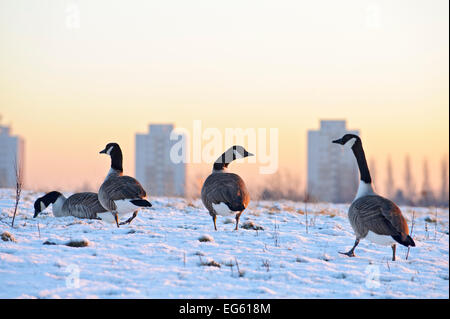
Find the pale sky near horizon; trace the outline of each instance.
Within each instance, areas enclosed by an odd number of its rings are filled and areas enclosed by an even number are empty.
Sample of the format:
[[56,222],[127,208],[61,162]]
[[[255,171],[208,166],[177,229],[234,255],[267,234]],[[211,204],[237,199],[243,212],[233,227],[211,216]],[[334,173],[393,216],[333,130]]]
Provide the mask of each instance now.
[[[125,173],[134,175],[134,134],[146,132],[149,123],[174,123],[176,127],[192,129],[193,120],[202,120],[203,127],[232,128],[279,128],[279,165],[299,176],[303,184],[306,179],[306,131],[318,128],[320,119],[346,119],[349,129],[360,129],[368,159],[373,158],[377,164],[376,183],[384,188],[386,158],[391,155],[398,187],[403,184],[403,164],[406,153],[411,156],[417,188],[421,186],[423,158],[428,158],[433,187],[439,189],[441,158],[448,158],[449,128],[449,33],[448,0],[420,1],[362,1],[358,0],[282,1],[82,1],[0,1],[0,111],[4,124],[12,124],[13,132],[26,140],[26,187],[45,189],[77,189],[86,182],[95,187],[101,183],[109,167],[109,158],[97,154],[109,141],[116,141],[123,147]],[[256,171],[252,164],[237,164],[230,167],[250,178]],[[190,171],[206,172],[203,166]]]

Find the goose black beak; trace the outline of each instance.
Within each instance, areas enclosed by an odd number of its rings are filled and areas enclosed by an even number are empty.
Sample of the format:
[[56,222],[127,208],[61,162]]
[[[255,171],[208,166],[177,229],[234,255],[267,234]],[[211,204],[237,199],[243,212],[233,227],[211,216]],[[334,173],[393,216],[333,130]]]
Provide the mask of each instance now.
[[38,216],[39,212],[35,210],[33,218],[36,218]]
[[246,156],[244,157],[254,156],[254,154],[247,152],[246,151],[244,155]]
[[343,141],[341,140],[343,139],[338,139],[331,142],[334,143],[344,145]]
[[106,154],[107,150],[106,152],[106,149],[103,150],[98,153],[101,154]]

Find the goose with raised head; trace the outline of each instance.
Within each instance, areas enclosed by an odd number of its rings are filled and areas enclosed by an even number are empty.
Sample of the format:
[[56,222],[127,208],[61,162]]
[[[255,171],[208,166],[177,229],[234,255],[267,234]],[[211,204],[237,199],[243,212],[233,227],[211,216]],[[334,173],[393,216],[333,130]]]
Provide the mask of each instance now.
[[250,200],[249,193],[244,182],[240,176],[236,174],[228,172],[228,165],[234,160],[254,155],[246,151],[244,147],[235,145],[230,148],[215,161],[212,172],[205,181],[202,188],[201,193],[202,202],[209,212],[213,220],[215,230],[217,230],[216,223],[217,215],[226,216],[235,216],[236,224],[235,230],[238,230],[239,218],[248,205]]
[[61,193],[56,191],[52,191],[43,196],[35,200],[34,207],[35,211],[33,217],[36,217],[49,206],[52,205],[52,212],[55,217],[74,216],[72,217],[91,219],[100,219],[99,214],[106,212],[106,210],[100,203],[98,199],[98,194],[91,192],[76,193],[67,198]]
[[[153,206],[150,202],[146,200],[147,195],[146,192],[138,181],[132,177],[123,175],[123,158],[120,146],[116,143],[108,143],[104,150],[100,151],[100,154],[108,154],[111,158],[111,167],[104,181],[99,190],[98,196],[101,204],[108,212],[108,218],[112,216],[117,226],[129,223],[137,216],[137,213],[140,208],[147,208]],[[134,214],[126,221],[119,224],[119,216],[132,213]]]
[[396,251],[396,242],[406,246],[415,246],[415,242],[409,235],[409,231],[407,223],[398,206],[393,202],[375,193],[361,140],[357,135],[351,134],[346,134],[341,138],[331,142],[343,145],[350,145],[358,165],[360,173],[360,181],[357,193],[348,211],[348,217],[356,236],[355,244],[348,252],[340,253],[351,257],[355,257],[354,251],[361,239],[366,238],[372,242],[382,245],[390,245],[392,248],[392,260],[395,261]]

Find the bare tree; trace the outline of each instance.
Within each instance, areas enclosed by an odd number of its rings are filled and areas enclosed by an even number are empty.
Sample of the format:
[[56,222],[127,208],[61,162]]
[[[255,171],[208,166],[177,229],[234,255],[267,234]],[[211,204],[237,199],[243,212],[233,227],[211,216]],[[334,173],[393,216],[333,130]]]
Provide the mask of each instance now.
[[295,176],[287,170],[281,170],[281,168],[278,172],[268,177],[265,183],[260,192],[259,198],[263,200],[275,200],[286,199],[295,201],[299,201],[303,200],[304,196],[302,192],[300,187],[301,183],[300,178]]
[[307,205],[311,198],[310,194],[308,191],[307,187],[305,186],[304,198],[304,202],[305,208],[304,206],[305,214],[305,223],[306,233],[308,233],[309,227],[308,213],[308,209]]
[[301,190],[301,181],[299,177],[294,175],[293,173],[288,170],[287,169],[284,173],[284,179],[283,181],[285,186],[284,189],[284,198],[289,200],[298,201],[302,200],[304,196]]
[[430,188],[429,180],[429,176],[428,161],[426,157],[423,162],[423,176],[422,189],[429,190]]
[[84,181],[81,185],[81,186],[76,189],[75,192],[95,192],[95,190],[90,184],[88,181]]
[[393,175],[392,166],[392,161],[390,156],[388,156],[387,163],[387,175],[385,188],[385,192],[387,197],[392,198],[395,196],[395,187]]
[[421,205],[425,206],[429,206],[430,205],[434,202],[434,198],[430,185],[429,178],[429,174],[428,161],[425,157],[423,164],[423,177],[421,195]]
[[17,157],[14,161],[14,166],[16,178],[16,190],[15,205],[12,222],[11,227],[14,227],[14,223],[18,207],[19,201],[20,201],[23,183],[23,180],[21,163],[17,162]]
[[282,185],[283,185],[281,173],[279,169],[275,174],[272,174],[267,177],[266,176],[266,181],[260,193],[260,199],[265,200],[278,200],[282,198],[283,198],[283,192]]
[[205,180],[208,175],[207,171],[196,171],[195,173],[193,172],[188,175],[186,186],[186,197],[190,199],[197,199],[201,197],[201,191],[203,184]]
[[0,188],[7,187],[8,183],[7,184],[7,179],[6,170],[4,168],[0,168]]
[[405,159],[404,184],[406,200],[407,200],[409,205],[413,205],[414,204],[415,192],[415,184],[411,169],[410,155],[406,155]]

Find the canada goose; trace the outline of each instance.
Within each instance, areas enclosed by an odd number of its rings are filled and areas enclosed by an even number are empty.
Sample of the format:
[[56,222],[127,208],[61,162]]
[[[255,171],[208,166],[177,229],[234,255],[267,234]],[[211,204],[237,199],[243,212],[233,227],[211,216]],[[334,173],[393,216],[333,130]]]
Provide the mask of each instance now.
[[212,217],[214,225],[214,229],[217,230],[216,223],[216,219],[217,215],[228,216],[235,215],[236,223],[235,230],[238,230],[239,218],[243,211],[248,205],[250,198],[248,191],[243,180],[236,174],[227,172],[228,165],[235,159],[243,158],[254,155],[245,150],[242,146],[232,146],[215,161],[212,172],[204,182],[201,192],[202,201]]
[[100,151],[100,154],[108,154],[111,158],[111,167],[108,174],[100,188],[98,196],[101,205],[111,213],[116,223],[117,227],[119,227],[118,216],[133,212],[133,215],[126,221],[119,224],[121,225],[129,223],[137,216],[137,211],[143,207],[150,207],[153,205],[146,200],[146,192],[137,180],[129,176],[123,176],[123,169],[122,164],[123,160],[122,151],[117,143],[108,143],[104,150]]
[[98,194],[90,192],[76,193],[67,198],[61,193],[56,191],[52,191],[37,199],[34,204],[35,212],[33,217],[36,217],[51,204],[54,217],[72,216],[80,218],[96,219],[100,219],[99,214],[107,211],[105,210],[98,200]]
[[344,145],[348,142],[356,158],[360,173],[361,178],[357,193],[348,211],[348,217],[356,236],[356,240],[351,250],[345,253],[340,253],[351,257],[355,257],[354,251],[361,239],[366,238],[375,243],[382,245],[391,245],[393,254],[391,259],[395,262],[396,242],[406,246],[416,246],[413,240],[409,235],[409,231],[407,223],[398,206],[390,200],[376,194],[373,188],[371,178],[361,140],[358,136],[351,134],[346,134],[340,139],[332,141],[335,143]]

